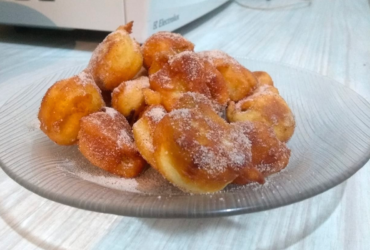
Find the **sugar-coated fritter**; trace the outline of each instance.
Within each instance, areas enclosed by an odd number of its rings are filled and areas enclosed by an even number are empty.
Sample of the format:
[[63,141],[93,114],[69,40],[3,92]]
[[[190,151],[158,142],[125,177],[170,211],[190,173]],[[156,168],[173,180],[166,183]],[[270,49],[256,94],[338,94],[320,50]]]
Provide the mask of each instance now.
[[124,81],[130,80],[141,70],[143,63],[143,57],[140,50],[140,46],[130,35],[133,23],[133,22],[128,23],[128,24],[121,26],[115,31],[108,35],[98,46],[93,53],[93,54],[89,63],[89,68],[98,86],[103,90],[109,90],[111,91]]
[[248,137],[251,143],[252,160],[249,168],[244,168],[243,172],[235,179],[233,183],[243,185],[252,182],[264,183],[264,177],[280,171],[285,168],[288,164],[290,156],[290,152],[285,143],[280,141],[276,136],[272,129],[265,124],[260,122],[254,122],[247,121],[243,122],[237,122],[232,124],[232,126],[236,126],[242,134]]
[[158,54],[162,54],[167,56],[168,59],[171,56],[175,55],[184,51],[194,51],[194,44],[189,41],[183,37],[179,34],[172,33],[170,32],[162,31],[154,34],[146,40],[141,49],[143,54],[144,60],[144,65],[148,70],[152,65],[153,61],[155,61]]
[[146,161],[154,168],[157,169],[155,160],[154,155],[155,147],[153,143],[153,137],[155,129],[160,120],[165,116],[167,112],[163,107],[159,105],[155,105],[150,107],[145,111],[141,117],[133,126],[133,133],[138,150]]
[[125,116],[128,120],[128,121],[132,123],[138,119],[139,115],[143,112],[146,105],[143,90],[149,88],[149,81],[148,77],[143,76],[136,79],[124,82],[119,85],[112,93],[112,107]]
[[53,141],[60,145],[70,145],[75,144],[77,140],[77,136],[80,126],[80,119],[83,117],[99,110],[105,106],[100,90],[95,84],[93,79],[86,70],[78,75],[57,82],[49,88],[42,100],[38,115],[41,130]]
[[103,111],[94,113],[81,119],[81,128],[78,134],[79,143],[78,141],[79,151],[94,165],[109,172],[125,178],[132,178],[138,176],[143,170],[145,168],[146,162],[141,156],[136,147],[130,125],[127,121],[124,116],[112,108],[104,108]]
[[275,87],[268,85],[261,85],[256,89],[252,95],[240,101],[236,105],[234,102],[230,102],[227,109],[227,117],[230,122],[245,121],[258,121],[264,123],[273,129],[278,139],[283,142],[287,142],[293,134],[295,127],[295,120],[293,114],[285,100],[279,95]]
[[243,134],[239,134],[233,127],[215,113],[209,105],[199,105],[199,108],[189,109],[176,109],[165,115],[160,121],[156,127],[153,138],[153,142],[155,149],[154,154],[156,165],[156,169],[168,180],[176,186],[187,192],[196,193],[202,193],[215,192],[221,190],[239,176],[242,170],[249,165],[251,160],[250,143],[249,139]]
[[252,73],[233,58],[224,52],[216,50],[210,51],[204,51],[199,53],[202,57],[209,61],[222,75],[226,81],[230,100],[234,101],[238,101],[244,98],[252,93],[257,84],[257,79]]
[[[156,168],[154,153],[155,148],[153,142],[153,135],[156,127],[159,122],[167,113],[163,106],[159,105],[154,105],[147,108],[140,118],[133,126],[133,130],[135,141],[139,151],[142,155],[145,160],[152,166]],[[193,109],[198,108],[202,105],[207,105],[215,111],[220,115],[224,113],[224,107],[198,93],[186,92],[179,99],[175,105],[173,109]]]
[[168,111],[172,110],[175,103],[182,94],[186,92],[194,92],[202,94],[208,98],[217,101],[220,105],[224,105],[229,100],[228,95],[227,86],[223,76],[219,73],[215,67],[196,53],[187,51],[176,55],[170,59],[168,63],[163,66],[163,68],[154,74],[150,75],[150,85],[152,90],[159,92],[161,96],[162,104],[166,109]]

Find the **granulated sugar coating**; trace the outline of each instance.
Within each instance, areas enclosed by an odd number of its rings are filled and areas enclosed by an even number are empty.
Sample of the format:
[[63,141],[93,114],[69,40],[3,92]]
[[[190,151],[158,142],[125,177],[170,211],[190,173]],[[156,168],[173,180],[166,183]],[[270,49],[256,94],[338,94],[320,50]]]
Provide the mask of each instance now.
[[144,65],[148,70],[156,59],[157,55],[162,54],[166,54],[170,56],[175,55],[184,51],[194,51],[194,44],[189,41],[180,35],[178,34],[163,31],[154,34],[146,40],[141,49],[144,59]]
[[79,122],[81,118],[94,112],[98,111],[105,105],[100,91],[95,84],[93,80],[89,81],[89,77],[86,72],[84,72],[78,75],[58,81],[49,88],[42,99],[38,115],[41,130],[53,141],[60,145],[70,145],[76,143],[79,129]]
[[131,80],[139,72],[142,67],[143,58],[140,49],[140,45],[128,34],[132,27],[132,23],[128,23],[127,25],[121,26],[114,32],[108,35],[97,47],[94,51],[90,60],[88,68],[92,75],[97,85],[104,91],[111,91],[124,81]]
[[124,116],[110,108],[105,108],[106,112],[100,112],[94,113],[81,119],[80,126],[80,130],[78,136],[79,141],[78,143],[81,153],[93,164],[107,171],[123,177],[130,178],[135,177],[141,173],[146,163],[139,153],[136,148],[131,128]]
[[255,90],[254,89],[253,96],[255,96],[259,94],[279,94],[278,89],[273,86],[265,84],[261,84],[263,85],[259,85]]
[[130,147],[128,148],[135,149],[134,141],[133,140],[132,135],[130,135],[130,131],[128,131],[125,129],[121,129],[121,130],[118,136],[117,140],[117,144],[119,148]]
[[[247,121],[243,122],[236,122],[231,125],[236,128],[240,134],[243,134],[249,138],[251,142],[252,162],[251,166],[260,172],[264,177],[280,171],[287,166],[290,156],[290,151],[287,147],[286,144],[278,140],[272,129],[263,123],[259,122],[252,122]],[[240,184],[244,184],[248,183],[248,171],[246,171],[237,178],[236,183]],[[261,179],[259,179],[263,184],[263,176],[261,181]]]
[[115,116],[119,113],[114,109],[109,107],[105,107],[104,109],[103,107],[103,111],[107,114],[113,119],[115,118]]
[[180,67],[185,74],[184,75],[190,82],[198,79],[203,76],[205,72],[202,71],[206,68],[205,67],[203,61],[199,59],[201,58],[195,53],[190,51],[185,51],[172,57],[168,62],[171,68],[171,69],[176,70],[178,69],[177,64],[178,66],[180,62]]
[[189,92],[193,92],[202,94],[208,98],[215,101],[221,105],[225,105],[228,100],[228,92],[226,82],[222,75],[210,63],[203,59],[196,53],[190,51],[186,51],[173,56],[163,68],[150,76],[150,84],[152,89],[160,93],[163,100],[163,104],[167,110],[172,110],[175,102],[182,93]]
[[131,25],[126,26],[122,26],[117,29],[109,34],[108,35],[97,47],[94,51],[92,55],[90,63],[90,68],[93,64],[100,63],[104,58],[104,56],[107,52],[109,48],[106,43],[107,43],[107,41],[113,42],[111,43],[120,41],[122,37],[128,36],[130,34],[124,29],[131,29],[133,25]]
[[208,115],[210,112],[202,108],[198,109],[181,109],[172,111],[169,116],[174,126],[175,132],[175,136],[178,136],[176,141],[181,149],[189,153],[193,160],[193,164],[198,168],[208,172],[210,177],[221,174],[229,169],[234,169],[235,171],[248,165],[251,160],[251,154],[250,149],[251,145],[249,140],[238,128],[230,126],[220,118],[214,118],[218,115],[212,111],[213,115]]
[[146,171],[137,177],[129,179],[120,177],[110,173],[92,165],[89,161],[82,156],[76,147],[72,147],[66,152],[62,151],[58,158],[63,157],[67,157],[60,163],[58,168],[67,174],[74,176],[95,184],[112,189],[123,191],[131,193],[136,193],[144,195],[176,195],[183,194],[183,192],[171,184],[166,180],[155,170],[149,167]]
[[[125,84],[124,91],[126,91],[130,92],[133,88],[140,89],[149,88],[150,86],[149,82],[149,78],[145,76],[142,76],[133,80],[127,81],[123,84]],[[115,92],[117,89],[116,87]]]
[[[97,64],[101,62],[103,57],[106,53],[108,49],[103,42],[101,44],[100,42],[93,52],[89,63],[88,68],[89,71],[97,65],[95,64]],[[108,38],[106,38],[102,41],[104,41]]]
[[109,138],[118,145],[126,145],[127,147],[134,148],[134,142],[130,126],[125,118],[115,110],[113,108],[105,107],[102,112],[97,112],[83,118],[83,122],[89,123],[93,123],[96,125],[97,133]]
[[274,98],[281,99],[281,98],[278,91],[274,86],[266,85],[259,85],[253,92],[253,94],[239,101],[236,106],[238,109],[242,109],[243,111],[243,107],[244,103],[249,102],[255,100],[259,98],[263,98],[267,96],[273,96]]
[[[108,188],[108,192],[116,190],[143,195],[154,195],[156,196],[160,195],[164,198],[179,195],[184,195],[185,193],[170,183],[159,173],[154,169],[149,167],[147,170],[137,177],[129,179],[117,176],[92,165],[86,158],[81,155],[76,146],[72,146],[65,150],[60,151],[55,158],[62,159],[57,167],[59,169],[67,175],[70,175],[95,184]],[[227,192],[237,191],[241,189],[257,188],[261,188],[261,185],[252,184],[246,186],[230,185],[226,188]],[[205,197],[213,198],[212,194]],[[268,182],[263,186],[267,186]],[[222,193],[226,191],[219,191]]]
[[125,116],[130,123],[131,124],[137,120],[140,115],[140,113],[144,110],[146,105],[144,96],[143,91],[149,88],[149,82],[148,77],[142,76],[133,80],[122,82],[112,93],[112,107],[120,113]]
[[236,70],[241,68],[242,67],[239,62],[224,52],[219,50],[212,50],[210,51],[203,51],[198,53],[201,57],[205,59],[209,62],[216,67],[219,66],[224,65],[228,65],[234,67]]
[[228,107],[228,120],[233,122],[238,121],[256,121],[263,122],[267,125],[273,128],[276,135],[281,142],[286,142],[290,139],[294,132],[295,126],[295,121],[293,113],[284,99],[277,93],[275,87],[268,85],[260,85],[253,94],[240,101],[235,105],[230,103]]
[[234,180],[244,168],[248,167],[251,161],[251,145],[248,137],[241,133],[238,128],[233,127],[215,113],[209,104],[199,104],[199,107],[190,109],[186,108],[176,109],[167,114],[158,125],[154,134],[154,144],[157,147],[155,152],[156,168],[160,172],[172,183],[179,188],[188,192],[199,193],[215,192],[221,190],[228,184]]
[[79,80],[78,83],[79,83],[85,86],[86,84],[90,84],[94,83],[94,81],[91,74],[87,71],[89,70],[85,70],[83,71],[77,76]]
[[155,123],[157,123],[164,117],[166,113],[164,109],[165,108],[158,107],[154,107],[144,114],[147,116]]
[[182,94],[179,98],[177,102],[174,106],[174,109],[185,108],[191,109],[194,108],[199,108],[199,105],[208,105],[221,117],[223,117],[225,111],[226,105],[221,105],[215,101],[206,97],[205,95],[199,93],[191,92],[187,92]]
[[169,40],[174,41],[180,44],[181,43],[184,41],[187,41],[184,37],[179,34],[165,31],[163,31],[156,33],[151,39],[155,38],[156,39],[160,40],[167,39]]

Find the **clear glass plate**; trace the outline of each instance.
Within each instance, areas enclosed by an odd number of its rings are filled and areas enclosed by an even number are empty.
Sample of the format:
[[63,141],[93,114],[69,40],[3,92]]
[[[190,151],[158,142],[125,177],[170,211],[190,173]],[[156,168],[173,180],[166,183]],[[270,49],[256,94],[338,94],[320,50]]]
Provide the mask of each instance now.
[[7,174],[21,185],[45,198],[82,209],[128,216],[147,217],[206,217],[230,215],[260,211],[287,205],[316,195],[331,188],[347,179],[362,167],[370,157],[370,104],[362,97],[350,89],[330,79],[317,74],[278,64],[261,62],[238,58],[241,63],[251,70],[263,70],[269,72],[280,92],[292,109],[296,117],[297,127],[294,135],[288,144],[292,151],[292,155],[288,167],[281,172],[270,177],[265,185],[229,186],[224,191],[213,194],[197,195],[186,194],[171,185],[153,170],[149,170],[137,179],[122,179],[109,174],[91,165],[79,152],[76,146],[59,146],[50,141],[38,128],[37,114],[41,100],[48,87],[57,80],[71,76],[81,71],[84,67],[75,67],[63,70],[58,73],[48,75],[12,97],[0,110],[0,165]]

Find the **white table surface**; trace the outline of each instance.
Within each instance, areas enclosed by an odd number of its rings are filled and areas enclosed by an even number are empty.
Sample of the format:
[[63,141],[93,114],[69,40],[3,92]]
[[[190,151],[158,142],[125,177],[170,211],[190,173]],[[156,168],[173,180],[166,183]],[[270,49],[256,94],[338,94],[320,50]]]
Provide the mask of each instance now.
[[[230,217],[206,219],[148,219],[132,218],[86,211],[49,201],[19,186],[0,169],[0,249],[261,249],[370,249],[370,167],[365,165],[359,172],[342,184],[322,194],[307,200],[281,208],[258,213]],[[245,9],[234,3],[228,4],[178,31],[196,44],[196,50],[220,49],[234,55],[269,61],[280,62],[320,73],[354,89],[370,101],[370,9],[368,0],[313,0],[313,4],[305,8],[272,10],[268,11]],[[12,28],[0,26],[0,105],[4,104],[10,96],[39,77],[66,65],[87,63],[93,49],[105,34],[101,33],[69,31],[25,31],[17,32]]]

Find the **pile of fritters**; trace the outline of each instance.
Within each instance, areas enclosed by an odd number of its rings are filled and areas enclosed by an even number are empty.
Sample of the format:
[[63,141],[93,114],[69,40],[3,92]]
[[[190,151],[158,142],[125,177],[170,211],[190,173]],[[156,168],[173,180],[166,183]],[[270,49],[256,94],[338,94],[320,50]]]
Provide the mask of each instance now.
[[294,117],[289,107],[276,89],[270,76],[265,72],[251,72],[226,53],[219,51],[194,52],[194,45],[180,35],[168,32],[159,32],[153,35],[141,46],[130,36],[132,26],[132,22],[118,28],[104,39],[95,50],[87,68],[78,75],[56,82],[47,92],[42,101],[38,117],[41,123],[41,130],[52,140],[60,145],[70,145],[77,144],[81,153],[94,165],[107,171],[125,178],[137,177],[149,165],[163,175],[167,180],[184,191],[194,193],[207,193],[221,190],[230,183],[241,185],[253,182],[264,183],[265,177],[284,169],[289,162],[290,152],[285,143],[293,136],[295,125]]

